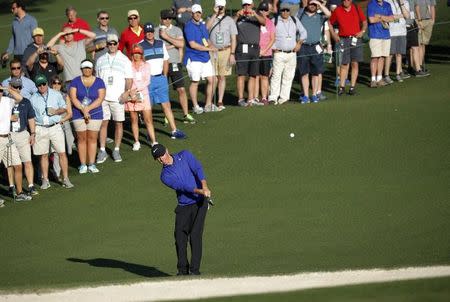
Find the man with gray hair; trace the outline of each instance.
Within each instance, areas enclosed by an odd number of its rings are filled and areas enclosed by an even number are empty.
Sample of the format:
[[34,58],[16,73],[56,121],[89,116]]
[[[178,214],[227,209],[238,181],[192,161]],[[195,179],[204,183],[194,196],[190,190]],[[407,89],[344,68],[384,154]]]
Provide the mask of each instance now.
[[[67,18],[67,22],[63,24],[62,28],[60,29],[64,30],[64,28],[68,27],[74,29],[83,29],[89,31],[91,30],[89,24],[83,19],[78,17],[76,9],[72,6],[70,6],[65,9],[65,14]],[[78,31],[79,32],[74,33],[74,41],[76,42],[87,38],[82,32]]]

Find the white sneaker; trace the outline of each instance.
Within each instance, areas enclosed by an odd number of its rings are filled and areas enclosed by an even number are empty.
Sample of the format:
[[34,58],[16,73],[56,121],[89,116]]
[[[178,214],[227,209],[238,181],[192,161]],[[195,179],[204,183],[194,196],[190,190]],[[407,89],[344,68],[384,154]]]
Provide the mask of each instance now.
[[204,107],[204,111],[205,113],[214,112],[218,112],[219,110],[216,105],[212,104],[211,105],[207,105]]
[[194,106],[193,108],[193,112],[196,114],[202,114],[204,112],[203,108],[197,105],[198,106]]
[[248,106],[264,106],[264,104],[260,102],[256,99],[252,99],[254,100],[249,100],[248,102]]
[[278,105],[281,105],[287,102],[288,100],[279,99],[278,101]]
[[138,151],[140,150],[141,146],[140,142],[135,142],[133,145],[132,150],[134,151]]

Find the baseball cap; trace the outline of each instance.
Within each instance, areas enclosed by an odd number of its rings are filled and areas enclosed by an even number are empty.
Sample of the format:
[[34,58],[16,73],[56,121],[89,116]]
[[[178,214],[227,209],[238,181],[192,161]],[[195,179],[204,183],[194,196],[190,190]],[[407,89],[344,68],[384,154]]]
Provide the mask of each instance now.
[[129,17],[133,15],[135,15],[135,16],[139,17],[139,13],[138,10],[129,10],[127,16]]
[[108,34],[107,37],[107,43],[110,42],[118,42],[119,40],[117,35],[115,34]]
[[34,81],[37,86],[46,83],[44,84],[48,83],[46,76],[42,74],[40,74],[35,77]]
[[191,10],[192,8],[192,13],[201,12],[202,14],[202,7],[198,4],[193,4]]
[[144,24],[144,33],[152,32],[152,34],[155,30],[154,25],[150,22],[148,22]]
[[80,69],[87,68],[93,69],[93,67],[94,67],[92,62],[88,60],[83,61],[80,65]]
[[11,86],[16,87],[22,86],[22,82],[21,78],[17,77],[12,77],[10,81],[9,82]]
[[288,3],[281,3],[280,6],[279,10],[280,8],[280,10],[285,9],[289,9],[290,12],[290,4]]
[[169,18],[174,19],[175,17],[173,11],[168,9],[165,9],[160,11],[160,17],[161,19],[165,19]]
[[217,7],[222,6],[222,7],[226,6],[226,0],[215,0],[215,7]]
[[242,5],[247,4],[253,4],[253,1],[251,0],[242,0]]
[[151,147],[151,151],[152,155],[155,160],[162,156],[166,153],[166,147],[161,144],[156,144]]
[[44,30],[42,28],[38,27],[37,27],[33,30],[32,35],[32,37],[40,35],[43,36],[44,34]]
[[269,10],[269,6],[268,3],[263,1],[263,2],[260,3],[258,7],[258,10],[261,11],[267,11]]

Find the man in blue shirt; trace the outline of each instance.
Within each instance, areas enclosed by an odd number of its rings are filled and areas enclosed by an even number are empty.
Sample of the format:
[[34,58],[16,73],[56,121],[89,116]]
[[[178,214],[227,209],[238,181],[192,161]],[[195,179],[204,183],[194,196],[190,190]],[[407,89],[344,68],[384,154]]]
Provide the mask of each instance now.
[[[195,158],[193,154],[186,150],[173,154],[169,154],[168,150],[161,144],[156,144],[151,148],[153,158],[159,161],[163,166],[160,178],[165,185],[175,190],[177,195],[178,204],[175,210],[176,215],[175,224],[175,238],[178,261],[177,265],[178,271],[178,275],[200,275],[200,266],[202,254],[202,237],[206,215],[208,207],[208,200],[211,194],[206,181],[201,163]],[[189,264],[187,257],[187,245],[189,239],[191,247],[191,263]]]
[[384,86],[388,84],[382,79],[385,58],[390,55],[390,39],[389,22],[393,22],[394,18],[390,4],[382,0],[371,0],[367,8],[367,14],[369,22],[369,36],[370,40],[369,44],[371,51],[371,61],[370,65],[371,73],[371,80],[370,87],[373,88]]
[[20,92],[21,95],[25,98],[30,99],[33,94],[37,92],[37,89],[33,81],[23,75],[23,71],[21,63],[22,62],[18,59],[13,59],[10,63],[10,75],[7,79],[3,80],[2,84],[3,88],[8,86],[11,79],[12,78],[20,78],[22,83],[22,88]]

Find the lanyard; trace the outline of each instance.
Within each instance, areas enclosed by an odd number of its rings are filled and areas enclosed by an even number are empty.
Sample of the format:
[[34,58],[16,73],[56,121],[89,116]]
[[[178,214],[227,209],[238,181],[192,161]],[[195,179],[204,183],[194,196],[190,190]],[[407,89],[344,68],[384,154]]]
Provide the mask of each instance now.
[[111,63],[110,64],[110,60],[109,60],[111,56],[112,55],[108,55],[108,64],[111,72],[113,69],[114,68],[112,68],[114,64],[117,54],[117,52],[114,56],[114,57]]
[[48,116],[47,108],[47,104],[49,95],[49,91],[48,90],[44,99],[44,96],[41,94],[40,94],[42,98],[43,99],[45,104],[44,111],[43,110],[42,115],[46,115]]
[[86,86],[82,77],[81,76],[81,80],[86,92],[86,97],[90,98],[89,97],[89,91],[92,86],[92,85],[88,87]]

